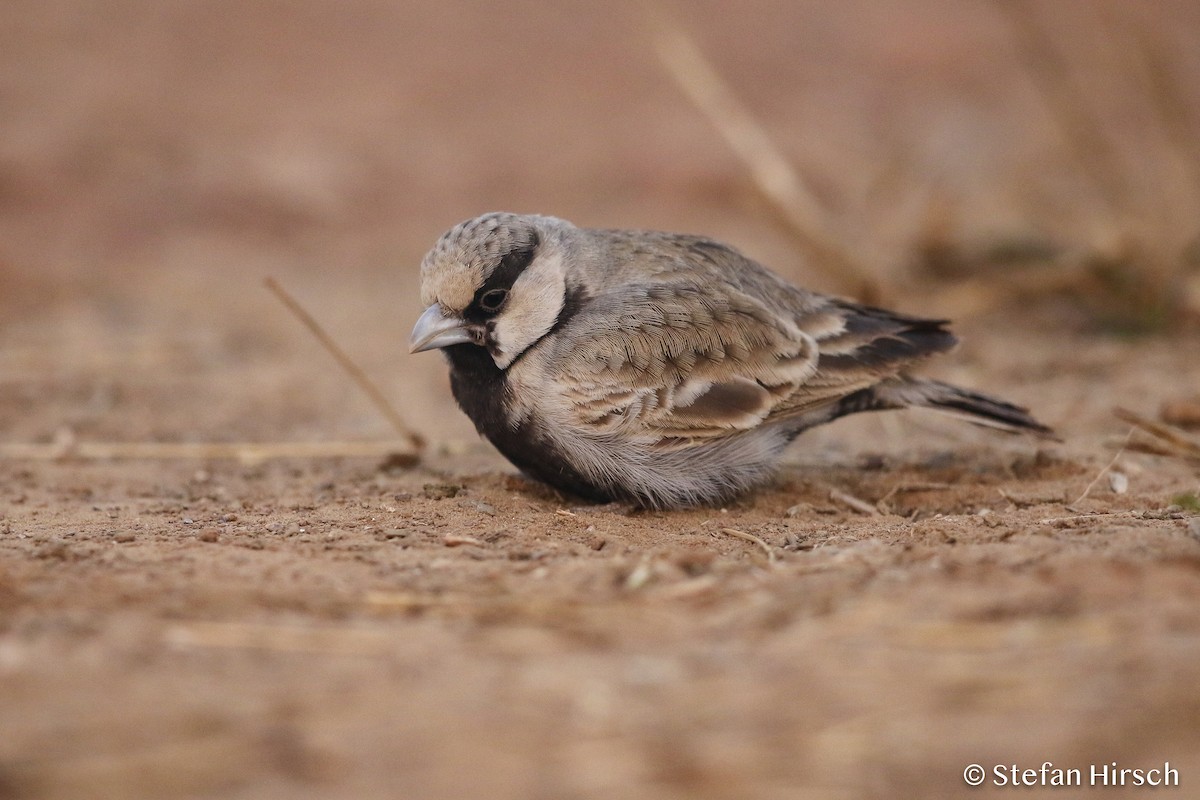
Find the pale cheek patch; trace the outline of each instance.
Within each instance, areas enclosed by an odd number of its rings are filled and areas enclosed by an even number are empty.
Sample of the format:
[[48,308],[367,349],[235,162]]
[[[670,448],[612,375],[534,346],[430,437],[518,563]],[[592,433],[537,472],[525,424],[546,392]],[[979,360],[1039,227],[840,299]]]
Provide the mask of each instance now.
[[565,291],[565,282],[562,274],[560,261],[557,257],[526,271],[514,284],[508,304],[494,322],[494,338],[497,344],[497,352],[494,357],[497,366],[504,369],[521,353],[536,342],[552,328],[563,306]]

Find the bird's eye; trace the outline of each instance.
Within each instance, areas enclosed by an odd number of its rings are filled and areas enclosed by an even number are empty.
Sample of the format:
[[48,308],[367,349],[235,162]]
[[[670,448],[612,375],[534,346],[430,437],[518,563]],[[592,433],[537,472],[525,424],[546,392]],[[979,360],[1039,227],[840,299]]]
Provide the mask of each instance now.
[[484,312],[493,313],[499,311],[506,301],[508,292],[503,289],[494,289],[483,294],[478,301],[480,307]]

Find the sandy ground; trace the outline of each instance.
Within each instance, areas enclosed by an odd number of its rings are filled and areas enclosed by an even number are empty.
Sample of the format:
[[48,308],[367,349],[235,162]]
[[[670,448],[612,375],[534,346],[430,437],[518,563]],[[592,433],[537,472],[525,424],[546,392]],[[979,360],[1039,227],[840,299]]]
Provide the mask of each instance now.
[[[109,442],[365,442],[385,453],[395,438],[385,421],[261,284],[275,275],[315,314],[433,444],[418,467],[391,466],[380,456],[237,460],[0,459],[0,798],[148,797],[857,798],[1007,796],[991,769],[1105,766],[1177,769],[1181,784],[1153,796],[1191,797],[1200,783],[1200,471],[1183,459],[1117,451],[1130,429],[1111,414],[1117,404],[1153,417],[1164,402],[1200,396],[1200,333],[1186,319],[1139,337],[1114,334],[1080,295],[945,309],[954,294],[914,257],[931,215],[962,245],[1008,239],[1089,242],[1101,213],[993,8],[955,3],[746,4],[734,18],[713,2],[682,15],[827,204],[835,231],[907,312],[958,315],[964,346],[930,371],[1025,403],[1064,436],[1060,445],[1003,437],[918,412],[847,419],[798,441],[778,482],[725,508],[662,513],[581,504],[518,476],[453,407],[439,357],[404,353],[416,314],[415,264],[444,227],[488,208],[550,212],[587,224],[690,230],[729,240],[795,279],[826,289],[757,201],[741,167],[657,65],[635,6],[451,3],[82,3],[10,2],[0,36],[0,445]],[[1113,30],[1150,30],[1194,81],[1200,17],[1189,3],[1147,6],[1046,4],[1037,8],[1060,41],[1134,176],[1121,212],[1174,245],[1193,237],[1198,200],[1161,129],[1150,126]],[[968,789],[963,768],[984,765],[988,787]],[[1084,785],[1053,797],[1123,796]]]

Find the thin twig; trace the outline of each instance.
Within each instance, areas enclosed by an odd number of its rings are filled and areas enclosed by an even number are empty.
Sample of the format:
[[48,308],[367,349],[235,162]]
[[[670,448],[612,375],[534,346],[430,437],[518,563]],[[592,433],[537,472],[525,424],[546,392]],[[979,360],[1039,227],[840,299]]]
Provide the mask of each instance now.
[[1112,469],[1123,454],[1137,427],[1131,427],[1123,442],[1113,457],[1096,475],[1089,483],[1082,493],[1073,501],[1065,507],[1069,510],[1074,510],[1072,507],[1076,505],[1088,496],[1090,492],[1103,476]]
[[866,273],[844,245],[833,237],[823,208],[760,123],[739,100],[693,39],[660,9],[652,16],[651,23],[655,29],[655,46],[660,60],[688,98],[714,127],[749,171],[753,184],[787,226],[788,231],[812,257],[810,266],[821,273],[839,292],[858,294],[878,283],[878,278]]
[[443,538],[443,544],[447,547],[457,547],[465,545],[471,545],[482,546],[484,542],[474,537],[465,535],[453,534],[446,534]]
[[1114,415],[1120,419],[1133,425],[1149,434],[1161,443],[1168,445],[1175,455],[1195,459],[1200,459],[1200,441],[1192,438],[1173,426],[1158,422],[1127,409],[1119,407],[1113,410]]
[[307,311],[272,277],[268,277],[264,283],[280,300],[310,331],[365,393],[400,435],[410,440],[415,451],[420,452],[425,448],[425,440],[408,426],[383,394],[370,380],[365,373],[333,340]]
[[695,597],[709,592],[716,588],[719,582],[715,575],[709,574],[671,584],[659,590],[656,596],[660,598],[675,600],[681,600]]
[[754,544],[761,548],[766,554],[769,562],[773,563],[777,558],[773,549],[761,538],[752,534],[734,528],[724,527],[719,530],[725,534]]
[[862,514],[874,516],[880,513],[878,509],[873,505],[844,491],[837,489],[831,489],[829,494],[830,499],[840,503]]

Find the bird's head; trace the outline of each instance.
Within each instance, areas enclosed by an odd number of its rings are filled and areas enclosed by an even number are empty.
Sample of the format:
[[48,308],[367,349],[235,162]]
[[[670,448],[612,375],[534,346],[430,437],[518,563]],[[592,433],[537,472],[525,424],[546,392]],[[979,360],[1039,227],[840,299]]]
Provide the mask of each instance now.
[[564,258],[564,234],[575,228],[570,223],[552,217],[491,213],[461,223],[446,231],[423,260],[420,272],[421,302],[428,307],[415,324],[410,341],[410,353],[465,344],[485,347],[499,368],[504,369],[553,328],[564,307],[567,291]]

